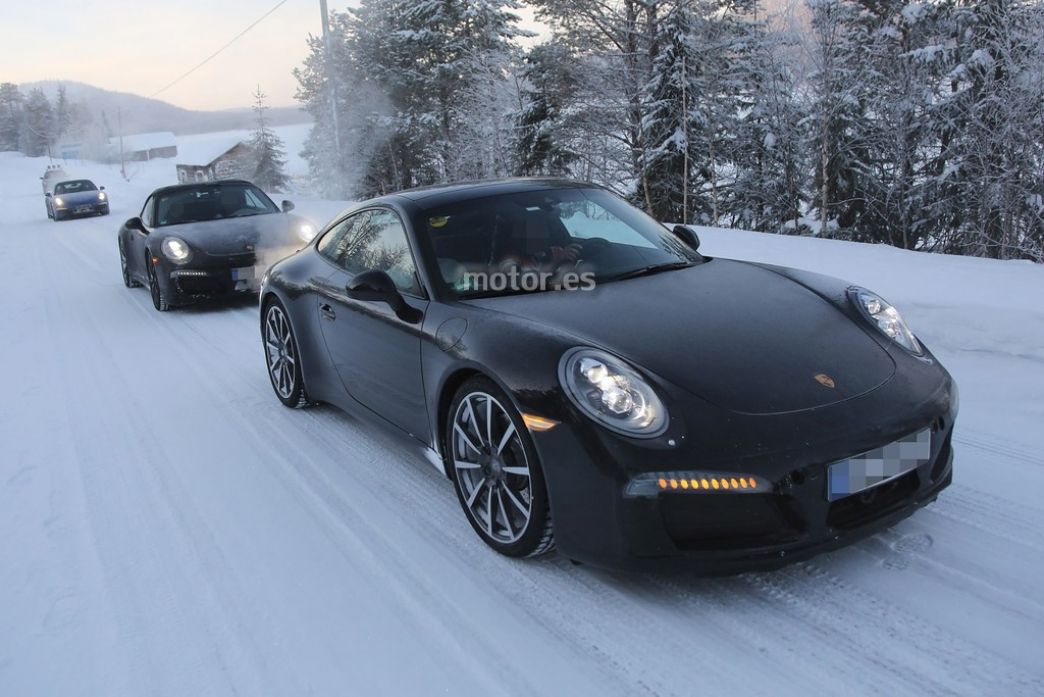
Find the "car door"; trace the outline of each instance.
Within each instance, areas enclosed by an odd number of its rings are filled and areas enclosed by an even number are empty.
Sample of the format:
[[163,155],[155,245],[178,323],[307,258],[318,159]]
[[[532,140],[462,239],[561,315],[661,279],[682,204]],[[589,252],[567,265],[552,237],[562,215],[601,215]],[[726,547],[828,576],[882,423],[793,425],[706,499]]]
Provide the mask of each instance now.
[[147,231],[151,230],[153,224],[155,196],[149,196],[144,205],[139,217],[145,230],[128,229],[126,250],[129,267],[132,273],[141,280],[146,281],[146,269],[144,263],[146,246],[148,239]]
[[[318,244],[318,252],[331,264],[331,273],[318,288],[319,322],[331,360],[347,392],[358,402],[425,443],[431,441],[421,370],[421,329],[428,302],[419,281],[414,259],[403,222],[392,209],[372,208],[352,215],[331,229]],[[420,312],[409,321],[402,319],[386,303],[356,300],[348,297],[346,287],[355,276],[367,270],[383,270],[392,278],[407,304]]]

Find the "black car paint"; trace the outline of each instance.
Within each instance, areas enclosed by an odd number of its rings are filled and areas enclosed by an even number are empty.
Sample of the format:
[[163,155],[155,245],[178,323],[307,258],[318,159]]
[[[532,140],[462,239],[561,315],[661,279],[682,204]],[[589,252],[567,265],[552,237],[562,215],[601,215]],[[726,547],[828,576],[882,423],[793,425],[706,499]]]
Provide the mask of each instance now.
[[[430,243],[416,236],[413,220],[430,204],[517,190],[578,186],[570,181],[526,181],[438,188],[386,196],[345,212],[326,228],[365,207],[380,206],[395,211],[404,222],[426,297],[406,300],[424,313],[420,323],[405,322],[383,304],[351,300],[344,289],[349,274],[339,272],[311,246],[271,268],[260,301],[275,295],[287,307],[301,353],[308,395],[356,414],[374,415],[439,453],[446,409],[455,389],[469,376],[482,373],[504,389],[518,410],[561,422],[548,432],[531,433],[547,479],[558,549],[569,558],[609,568],[657,567],[672,559],[707,574],[770,567],[842,545],[891,524],[933,499],[950,481],[956,394],[951,377],[929,352],[914,356],[869,326],[847,298],[848,283],[828,277],[781,267],[710,258],[691,268],[601,286],[590,293],[556,292],[458,302],[429,270],[435,268]],[[558,364],[565,350],[589,345],[616,353],[640,370],[659,393],[671,415],[668,431],[653,439],[626,438],[596,425],[567,399],[558,380]],[[904,479],[902,499],[883,505],[856,526],[837,525],[825,496],[827,465],[923,428],[934,428],[932,460]],[[772,481],[771,506],[786,526],[786,535],[727,535],[693,545],[678,539],[676,518],[694,518],[691,525],[743,527],[756,499],[737,495],[664,494],[654,499],[624,499],[622,489],[630,477],[640,472],[698,469],[746,472]],[[813,378],[819,371],[838,378],[833,391]],[[776,374],[765,365],[781,345]],[[797,321],[801,336],[785,336],[789,323]],[[335,320],[319,311],[326,303],[335,308]],[[714,512],[716,519],[700,520],[700,509]],[[347,318],[343,332],[330,329]]]
[[[279,212],[174,225],[154,226],[149,222],[149,209],[152,202],[163,194],[180,189],[193,188],[194,183],[157,189],[148,196],[139,216],[126,220],[118,232],[119,242],[127,258],[128,272],[131,278],[147,286],[149,282],[149,264],[154,266],[158,283],[172,306],[207,298],[227,296],[235,292],[235,285],[229,277],[230,269],[255,266],[258,258],[275,241],[283,242],[290,252],[304,244],[292,231],[293,226],[305,223],[303,218],[283,212]],[[182,239],[192,248],[192,257],[185,263],[175,263],[162,254],[161,245],[170,236]],[[176,277],[179,271],[201,271],[209,273],[206,286],[188,287],[189,280],[181,281]],[[207,186],[224,183],[248,184],[238,180],[223,182],[206,182]]]

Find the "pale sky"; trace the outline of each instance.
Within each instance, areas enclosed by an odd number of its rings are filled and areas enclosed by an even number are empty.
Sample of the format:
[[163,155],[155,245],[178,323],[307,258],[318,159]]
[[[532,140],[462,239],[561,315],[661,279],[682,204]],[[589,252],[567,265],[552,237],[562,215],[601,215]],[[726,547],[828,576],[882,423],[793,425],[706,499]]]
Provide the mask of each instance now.
[[[116,0],[15,0],[4,3],[0,28],[0,81],[22,83],[40,80],[73,80],[113,90],[149,96],[208,56],[274,6],[278,0]],[[218,109],[250,106],[252,93],[259,84],[268,96],[269,106],[294,105],[296,83],[290,71],[301,64],[307,53],[307,35],[321,33],[319,0],[290,0],[213,60],[156,98],[190,109]],[[344,0],[328,0],[331,12],[357,3]]]

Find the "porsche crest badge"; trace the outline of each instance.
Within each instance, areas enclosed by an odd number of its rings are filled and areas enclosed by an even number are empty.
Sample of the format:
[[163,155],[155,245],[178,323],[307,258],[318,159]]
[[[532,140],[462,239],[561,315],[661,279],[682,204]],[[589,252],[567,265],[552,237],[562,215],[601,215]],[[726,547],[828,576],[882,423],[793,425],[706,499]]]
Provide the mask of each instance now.
[[825,387],[833,389],[837,386],[833,378],[828,375],[824,373],[814,375],[815,380]]

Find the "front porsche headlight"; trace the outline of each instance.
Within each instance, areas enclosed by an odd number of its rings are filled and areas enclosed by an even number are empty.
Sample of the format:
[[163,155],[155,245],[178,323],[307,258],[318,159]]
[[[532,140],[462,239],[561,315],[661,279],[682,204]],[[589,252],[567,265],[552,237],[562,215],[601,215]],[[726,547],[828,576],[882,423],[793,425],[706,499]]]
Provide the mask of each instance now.
[[104,192],[99,192],[98,195],[98,200],[103,202],[107,200],[107,194]]
[[161,249],[163,253],[167,258],[176,263],[183,263],[191,256],[191,250],[187,243],[176,237],[169,237],[164,239],[161,245]]
[[559,371],[560,380],[571,400],[586,414],[597,422],[612,430],[632,437],[651,438],[665,432],[668,421],[666,410],[662,402],[650,385],[632,368],[623,361],[602,351],[581,347],[572,349],[564,354],[560,362]]
[[889,338],[910,352],[919,355],[923,353],[923,349],[914,335],[896,309],[881,297],[863,288],[855,287],[849,289],[849,294],[852,300],[868,320],[879,330]]
[[296,230],[298,235],[303,242],[309,242],[315,237],[317,230],[315,226],[310,223],[305,222],[297,225]]
[[55,206],[62,207],[64,206],[64,202],[62,198],[60,197],[56,197],[55,196],[54,201]]

